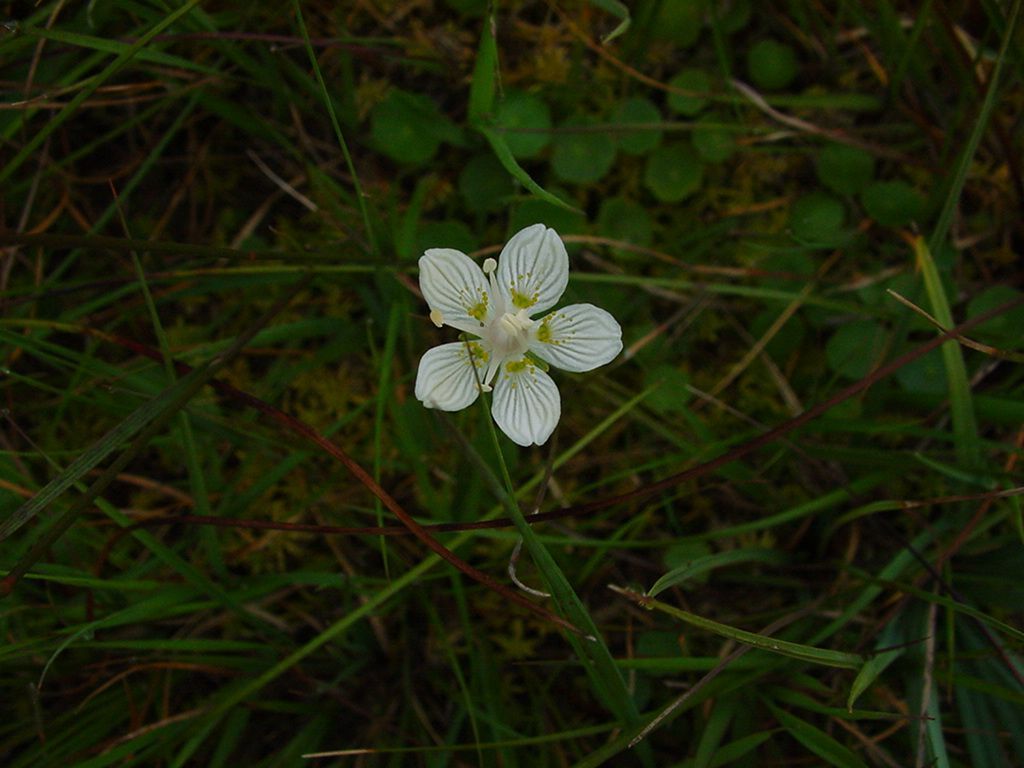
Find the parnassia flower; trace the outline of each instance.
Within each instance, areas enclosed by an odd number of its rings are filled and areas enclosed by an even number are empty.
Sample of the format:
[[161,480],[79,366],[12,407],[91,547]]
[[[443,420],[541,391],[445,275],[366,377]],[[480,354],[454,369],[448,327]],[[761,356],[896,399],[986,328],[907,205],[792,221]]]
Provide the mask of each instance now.
[[561,415],[559,391],[539,360],[570,372],[586,372],[611,361],[622,349],[620,324],[607,312],[590,304],[574,304],[532,319],[557,304],[568,283],[568,254],[557,232],[537,223],[516,233],[502,249],[498,261],[488,257],[481,268],[465,254],[453,249],[428,249],[419,261],[420,287],[435,326],[451,326],[467,334],[466,340],[443,344],[428,350],[420,360],[414,394],[426,407],[455,412],[473,403],[481,391],[493,391],[491,412],[499,428],[518,445],[544,444],[553,431]]

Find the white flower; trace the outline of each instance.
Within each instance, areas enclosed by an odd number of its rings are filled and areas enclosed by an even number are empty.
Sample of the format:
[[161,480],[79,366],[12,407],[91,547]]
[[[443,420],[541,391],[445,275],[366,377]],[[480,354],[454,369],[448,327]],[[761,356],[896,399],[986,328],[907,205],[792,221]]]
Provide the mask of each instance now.
[[428,350],[420,360],[414,394],[426,407],[455,412],[475,402],[480,391],[493,391],[492,414],[499,428],[518,445],[543,444],[553,432],[561,413],[559,390],[535,358],[572,372],[586,372],[611,361],[622,349],[620,324],[607,312],[590,304],[573,304],[534,320],[532,316],[556,305],[568,283],[568,257],[564,244],[555,231],[537,223],[516,233],[504,247],[498,259],[486,258],[482,270],[464,253],[451,249],[428,249],[419,261],[420,286],[435,326],[448,325],[476,338],[441,345]]

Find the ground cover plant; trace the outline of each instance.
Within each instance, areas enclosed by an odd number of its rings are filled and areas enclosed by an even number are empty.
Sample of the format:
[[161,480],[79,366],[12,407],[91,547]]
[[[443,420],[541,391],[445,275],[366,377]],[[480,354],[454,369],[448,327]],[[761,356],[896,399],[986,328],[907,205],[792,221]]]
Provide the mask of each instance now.
[[[240,4],[145,0],[84,3],[4,3],[0,43],[0,439],[0,755],[5,766],[1012,766],[1024,756],[1024,525],[1021,512],[1024,152],[1024,50],[1019,0],[830,3],[675,0],[400,0]],[[429,248],[467,253],[479,287],[504,270],[502,247],[523,230],[564,242],[570,277],[541,313],[524,293],[467,305],[459,318],[429,284]],[[602,346],[584,360],[548,350],[559,413],[495,408],[505,372],[542,376],[545,344],[561,331],[547,306],[593,305]],[[445,344],[464,363],[492,353],[504,366],[446,399],[416,376],[424,354]]]

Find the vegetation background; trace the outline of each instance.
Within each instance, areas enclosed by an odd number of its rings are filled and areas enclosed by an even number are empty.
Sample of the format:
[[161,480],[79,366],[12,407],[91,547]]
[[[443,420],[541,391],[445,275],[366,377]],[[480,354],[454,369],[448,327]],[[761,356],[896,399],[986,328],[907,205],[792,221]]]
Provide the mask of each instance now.
[[[1024,52],[1019,0],[707,2],[700,0],[372,0],[235,3],[168,0],[3,2],[0,35],[0,392],[0,752],[5,766],[772,766],[1013,766],[1024,756],[1022,428]],[[483,405],[450,415],[425,410],[411,393],[419,355],[448,336],[431,325],[417,288],[416,259],[427,246],[456,247],[483,259],[522,226],[542,220],[567,239],[573,268],[567,299],[605,306],[624,326],[625,353],[592,375],[555,374],[563,399],[562,422],[550,446],[525,450],[494,434]]]

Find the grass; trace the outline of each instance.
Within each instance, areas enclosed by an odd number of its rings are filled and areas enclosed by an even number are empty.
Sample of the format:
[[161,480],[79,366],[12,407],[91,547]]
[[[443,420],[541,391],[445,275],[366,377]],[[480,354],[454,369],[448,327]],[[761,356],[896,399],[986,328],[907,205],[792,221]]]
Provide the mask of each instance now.
[[[26,3],[0,33],[0,356],[0,702],[0,751],[9,766],[772,766],[1013,766],[1024,752],[1024,591],[1022,298],[1019,254],[1024,242],[1021,3],[760,3],[438,0],[241,6],[117,1],[102,4]],[[482,404],[451,415],[425,409],[412,393],[420,355],[443,340],[418,292],[416,259],[429,246],[492,257],[516,230],[541,220],[566,239],[573,271],[564,301],[604,306],[623,325],[624,354],[591,374],[553,373],[562,395],[561,423],[549,444],[524,450],[497,432]]]

